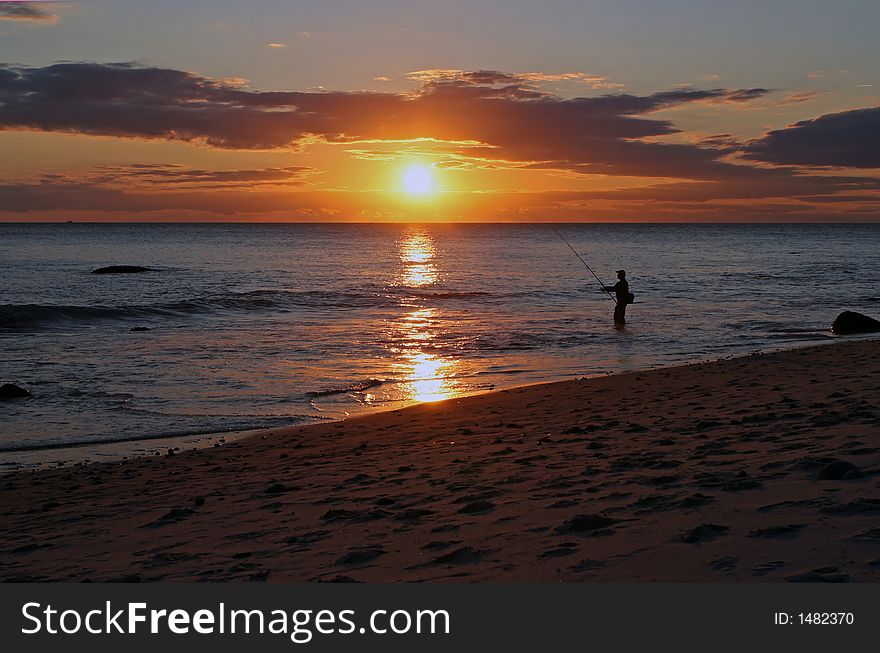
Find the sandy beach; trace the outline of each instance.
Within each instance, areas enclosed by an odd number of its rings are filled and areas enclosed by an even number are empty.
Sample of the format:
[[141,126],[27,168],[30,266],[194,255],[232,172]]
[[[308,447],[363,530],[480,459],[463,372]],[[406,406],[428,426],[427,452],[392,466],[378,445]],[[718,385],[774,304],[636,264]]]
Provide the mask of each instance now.
[[338,422],[277,430],[217,448],[7,475],[0,480],[0,579],[7,581],[548,581],[880,581],[880,490],[877,473],[880,460],[880,341],[854,341],[630,374],[544,384],[433,403]]

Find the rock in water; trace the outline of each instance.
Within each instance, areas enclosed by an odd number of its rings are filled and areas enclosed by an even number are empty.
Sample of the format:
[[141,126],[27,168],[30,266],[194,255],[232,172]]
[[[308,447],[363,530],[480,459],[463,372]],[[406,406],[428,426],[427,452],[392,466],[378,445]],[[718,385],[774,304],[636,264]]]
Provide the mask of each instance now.
[[31,393],[25,389],[13,384],[3,384],[0,388],[0,399],[12,399],[30,397]]
[[842,460],[838,460],[827,465],[820,470],[817,476],[817,480],[847,480],[860,478],[864,476],[863,472],[857,467],[851,463]]
[[152,269],[147,267],[130,265],[112,265],[114,266],[109,266],[98,268],[92,271],[93,274],[117,274],[136,273],[152,271]]
[[859,313],[850,311],[844,311],[837,316],[832,324],[832,333],[842,335],[880,332],[880,321]]

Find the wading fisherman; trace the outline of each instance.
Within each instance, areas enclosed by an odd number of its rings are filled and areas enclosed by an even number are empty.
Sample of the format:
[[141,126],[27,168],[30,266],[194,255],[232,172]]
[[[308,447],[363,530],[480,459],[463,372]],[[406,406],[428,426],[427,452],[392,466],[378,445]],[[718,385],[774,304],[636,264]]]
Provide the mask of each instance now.
[[624,325],[626,308],[627,304],[632,303],[633,297],[629,290],[629,285],[626,279],[626,274],[625,270],[618,270],[616,273],[619,281],[613,286],[603,286],[604,292],[614,292],[616,297],[616,303],[614,313],[614,321],[616,325]]
[[[553,230],[556,234],[570,249],[597,281],[601,288],[616,305],[614,313],[614,321],[616,326],[621,326],[625,325],[625,315],[626,305],[634,302],[634,296],[629,290],[629,286],[626,277],[626,272],[623,270],[617,270],[618,282],[613,286],[605,286],[594,271],[580,255],[563,235],[554,227]],[[611,295],[611,291],[616,294],[616,298]]]

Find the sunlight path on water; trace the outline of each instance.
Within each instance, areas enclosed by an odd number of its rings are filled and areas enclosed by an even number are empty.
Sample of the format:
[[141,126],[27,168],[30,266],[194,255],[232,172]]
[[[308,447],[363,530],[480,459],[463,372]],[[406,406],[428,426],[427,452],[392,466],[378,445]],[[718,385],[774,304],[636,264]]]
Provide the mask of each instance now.
[[[389,351],[394,357],[393,369],[404,377],[407,398],[414,401],[426,402],[443,400],[455,395],[450,382],[456,371],[456,365],[453,359],[443,357],[431,350],[436,348],[434,340],[441,334],[441,317],[439,309],[420,305],[416,296],[402,299],[401,306],[405,311],[394,323],[395,336],[389,346]],[[415,229],[402,234],[399,245],[400,259],[400,282],[402,286],[414,289],[423,289],[436,283],[439,277],[438,266],[435,262],[436,252],[431,234]]]

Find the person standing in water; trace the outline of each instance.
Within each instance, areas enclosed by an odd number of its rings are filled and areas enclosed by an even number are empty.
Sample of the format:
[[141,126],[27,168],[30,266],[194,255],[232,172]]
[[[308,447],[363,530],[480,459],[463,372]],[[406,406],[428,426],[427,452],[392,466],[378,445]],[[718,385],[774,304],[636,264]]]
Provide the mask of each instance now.
[[613,286],[603,286],[604,292],[614,292],[616,297],[616,304],[614,312],[614,321],[616,325],[625,325],[625,314],[627,304],[632,303],[632,296],[629,290],[629,285],[626,279],[626,274],[625,270],[618,270],[616,273],[619,281]]

